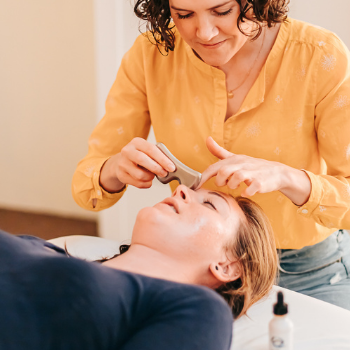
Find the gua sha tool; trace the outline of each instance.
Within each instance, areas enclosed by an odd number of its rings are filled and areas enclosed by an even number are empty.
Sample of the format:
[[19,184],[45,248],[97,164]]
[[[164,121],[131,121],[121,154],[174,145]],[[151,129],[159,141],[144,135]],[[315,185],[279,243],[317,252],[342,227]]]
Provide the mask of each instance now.
[[201,180],[202,174],[190,168],[182,163],[174,156],[172,154],[163,143],[157,143],[156,146],[174,163],[176,168],[174,172],[170,172],[166,177],[162,177],[156,176],[161,183],[166,184],[173,180],[177,180],[181,184],[185,185],[191,189],[195,189],[199,184]]

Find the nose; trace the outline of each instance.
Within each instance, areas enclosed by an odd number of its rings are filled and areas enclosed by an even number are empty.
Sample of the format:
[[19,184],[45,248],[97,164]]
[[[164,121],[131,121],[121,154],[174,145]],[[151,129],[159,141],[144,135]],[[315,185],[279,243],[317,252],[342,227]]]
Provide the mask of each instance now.
[[192,190],[185,186],[180,184],[173,193],[172,197],[178,197],[180,198],[187,203],[189,203],[191,200],[191,193],[190,193]]
[[210,42],[213,38],[219,34],[219,31],[215,24],[211,22],[208,18],[204,18],[202,19],[198,19],[198,21],[196,33],[197,37],[204,43],[206,42]]

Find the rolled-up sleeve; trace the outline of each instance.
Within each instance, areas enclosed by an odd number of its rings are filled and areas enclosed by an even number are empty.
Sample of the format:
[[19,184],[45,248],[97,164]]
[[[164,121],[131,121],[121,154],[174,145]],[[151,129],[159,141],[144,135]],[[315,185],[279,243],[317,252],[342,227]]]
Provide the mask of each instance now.
[[317,133],[319,155],[322,159],[321,166],[327,166],[327,175],[318,175],[305,170],[311,180],[312,190],[308,202],[298,209],[298,213],[306,217],[311,217],[319,224],[329,228],[337,228],[350,229],[350,54],[346,47],[341,45],[339,40],[339,47],[328,44],[320,48],[320,56],[319,69],[317,73],[318,101],[315,111],[315,128]]
[[146,40],[143,36],[139,36],[132,47],[124,56],[115,81],[108,95],[105,106],[106,112],[104,116],[93,131],[88,142],[88,153],[78,164],[77,168],[73,176],[72,185],[72,191],[73,197],[78,205],[89,210],[98,211],[110,207],[120,199],[124,193],[125,189],[119,193],[109,193],[101,187],[99,181],[101,169],[104,163],[112,156],[120,152],[122,148],[134,138],[137,137],[147,138],[150,128],[150,119],[147,98],[144,70],[144,63],[143,46]]

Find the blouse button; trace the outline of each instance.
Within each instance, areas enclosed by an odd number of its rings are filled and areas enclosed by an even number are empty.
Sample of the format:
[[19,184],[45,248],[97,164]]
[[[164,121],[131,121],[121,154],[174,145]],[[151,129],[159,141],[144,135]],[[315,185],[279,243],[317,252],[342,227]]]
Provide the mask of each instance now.
[[307,214],[308,212],[308,210],[306,209],[304,209],[301,211],[303,214]]

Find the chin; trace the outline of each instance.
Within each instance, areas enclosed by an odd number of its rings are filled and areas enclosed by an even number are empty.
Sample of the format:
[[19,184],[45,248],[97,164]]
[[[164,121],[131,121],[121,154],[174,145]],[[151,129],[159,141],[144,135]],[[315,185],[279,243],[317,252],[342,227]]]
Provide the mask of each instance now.
[[204,55],[199,54],[202,59],[206,64],[216,67],[222,66],[229,62],[230,58],[233,56],[231,55],[220,55],[218,54],[214,55],[202,54]]
[[204,62],[209,65],[215,67],[220,67],[225,65],[229,60],[215,59],[204,59]]
[[159,216],[157,214],[157,209],[153,207],[144,207],[146,208],[142,208],[138,213],[136,218],[135,225],[136,225],[139,223],[151,222],[152,221]]
[[138,212],[134,226],[133,232],[139,230],[145,231],[143,230],[148,229],[149,229],[153,226],[158,226],[164,224],[169,224],[167,221],[167,216],[162,213],[161,211],[154,207],[145,207]]

